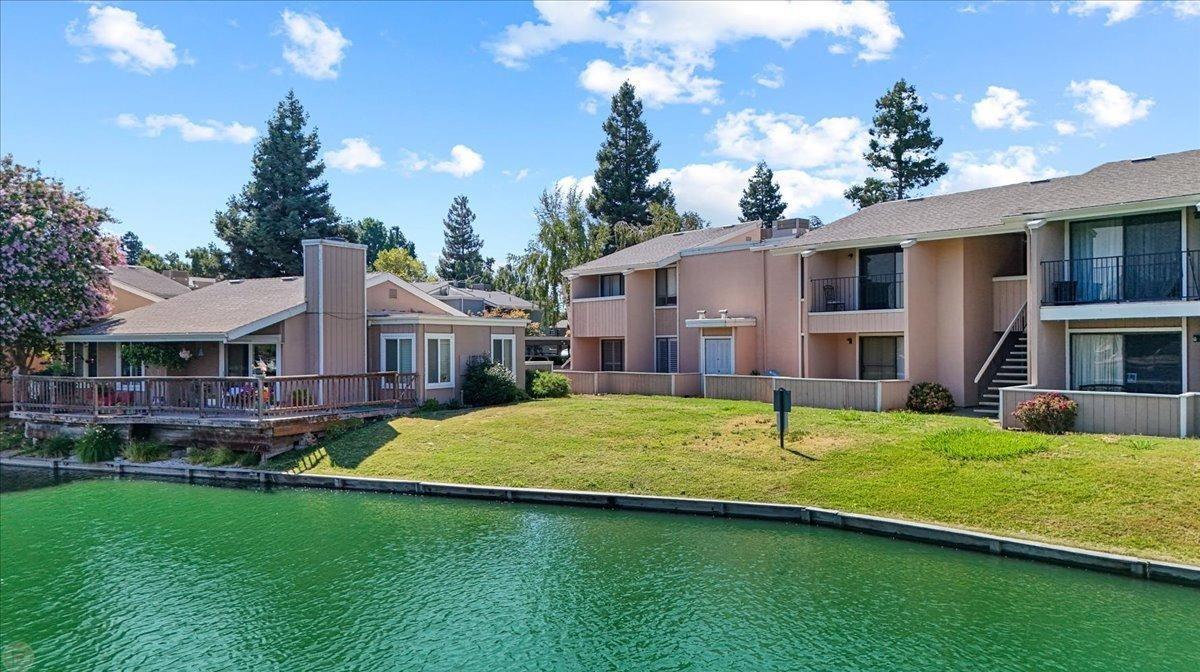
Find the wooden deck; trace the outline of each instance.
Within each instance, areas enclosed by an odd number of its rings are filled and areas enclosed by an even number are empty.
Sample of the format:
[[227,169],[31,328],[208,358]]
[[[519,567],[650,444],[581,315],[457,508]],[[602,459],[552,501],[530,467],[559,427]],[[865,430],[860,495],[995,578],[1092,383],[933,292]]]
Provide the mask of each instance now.
[[27,435],[37,438],[63,433],[78,434],[92,424],[116,425],[128,436],[142,436],[174,445],[211,443],[253,447],[269,452],[292,445],[306,434],[320,433],[329,424],[343,419],[393,416],[416,405],[416,374],[371,373],[363,374],[262,377],[124,377],[86,378],[14,375],[11,418],[25,422]]

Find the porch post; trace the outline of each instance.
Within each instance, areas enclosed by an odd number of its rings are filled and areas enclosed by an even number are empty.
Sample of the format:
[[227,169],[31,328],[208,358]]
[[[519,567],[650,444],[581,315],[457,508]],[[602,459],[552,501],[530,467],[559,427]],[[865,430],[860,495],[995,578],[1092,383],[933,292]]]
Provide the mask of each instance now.
[[98,385],[94,380],[90,380],[89,383],[92,389],[93,403],[93,418],[96,419],[99,415],[99,390]]
[[393,372],[393,399],[395,406],[399,407],[401,398],[400,383],[400,375],[399,371]]
[[206,388],[207,382],[203,379],[199,379],[198,409],[199,417],[203,418],[205,414]]
[[264,392],[264,376],[256,376],[256,382],[257,392],[256,396],[257,414],[258,419],[261,421],[263,417],[264,405],[264,400],[263,396]]

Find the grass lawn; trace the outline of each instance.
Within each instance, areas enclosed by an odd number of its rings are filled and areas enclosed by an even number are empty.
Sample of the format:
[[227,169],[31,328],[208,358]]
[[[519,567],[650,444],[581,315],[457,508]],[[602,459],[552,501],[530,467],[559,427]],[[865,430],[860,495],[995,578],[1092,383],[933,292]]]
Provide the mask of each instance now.
[[1189,563],[1200,563],[1200,440],[1084,435],[1050,436],[1001,431],[984,419],[904,413],[880,413],[794,408],[787,450],[779,450],[770,405],[754,402],[633,396],[579,396],[479,410],[438,412],[373,424],[302,454],[294,452],[273,461],[276,468],[445,482],[605,491],[793,503],[959,526],[1012,536]]

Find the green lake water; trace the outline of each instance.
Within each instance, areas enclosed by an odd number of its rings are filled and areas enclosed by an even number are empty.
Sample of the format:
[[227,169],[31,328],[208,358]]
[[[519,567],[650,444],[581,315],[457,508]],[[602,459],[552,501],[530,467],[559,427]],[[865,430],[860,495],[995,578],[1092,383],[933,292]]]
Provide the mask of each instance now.
[[1200,670],[1200,590],[810,527],[776,523],[297,489],[253,490],[105,478],[52,479],[47,473],[8,470],[0,499],[0,640],[4,669],[72,671],[161,670],[577,670]]

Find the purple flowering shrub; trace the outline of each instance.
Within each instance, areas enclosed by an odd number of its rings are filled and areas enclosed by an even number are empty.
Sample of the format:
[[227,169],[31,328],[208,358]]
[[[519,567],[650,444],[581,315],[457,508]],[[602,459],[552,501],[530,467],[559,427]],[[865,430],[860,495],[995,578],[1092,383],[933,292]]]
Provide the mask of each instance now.
[[22,166],[7,155],[0,159],[0,279],[0,364],[6,372],[14,366],[26,371],[37,357],[51,350],[55,334],[97,321],[107,313],[111,299],[106,266],[124,262],[115,238],[105,234],[100,227],[113,221],[107,210],[87,205],[82,191],[69,191],[60,181],[44,176],[39,169]]

